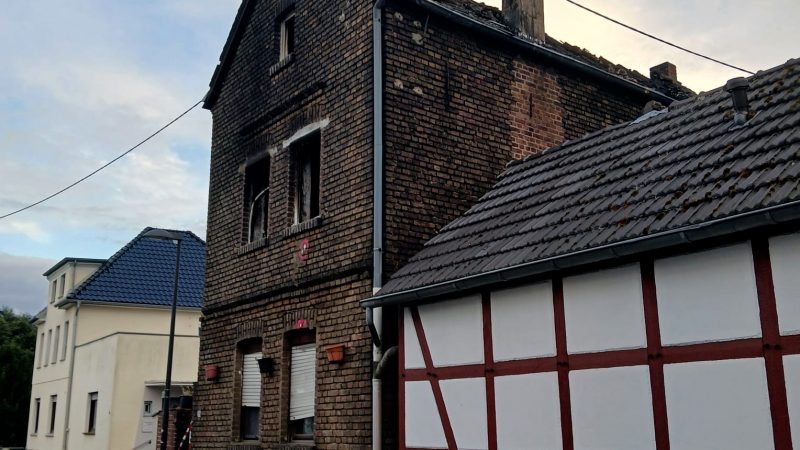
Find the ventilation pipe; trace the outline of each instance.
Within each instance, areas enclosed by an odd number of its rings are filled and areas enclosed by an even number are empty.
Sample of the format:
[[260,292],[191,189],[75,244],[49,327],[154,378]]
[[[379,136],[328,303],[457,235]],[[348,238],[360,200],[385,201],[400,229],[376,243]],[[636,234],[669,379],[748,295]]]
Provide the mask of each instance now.
[[506,19],[519,34],[537,41],[545,42],[544,9],[543,0],[502,0],[502,11]]
[[732,79],[727,82],[724,88],[730,95],[734,106],[734,125],[739,126],[743,125],[747,122],[749,113],[749,101],[748,97],[749,83],[747,79],[743,77],[738,77]]

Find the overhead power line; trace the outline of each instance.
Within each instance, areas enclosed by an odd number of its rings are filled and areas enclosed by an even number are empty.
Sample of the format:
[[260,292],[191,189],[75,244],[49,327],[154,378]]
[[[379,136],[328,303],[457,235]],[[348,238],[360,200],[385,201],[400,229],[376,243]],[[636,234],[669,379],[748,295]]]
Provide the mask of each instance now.
[[589,12],[614,23],[635,32],[670,46],[691,54],[730,68],[734,69],[753,75],[754,72],[716,59],[699,53],[673,43],[628,25],[601,13],[587,7],[572,0],[564,0],[570,3]]
[[110,161],[104,164],[88,174],[74,182],[63,188],[35,202],[23,207],[0,216],[0,220],[10,217],[41,204],[65,192],[93,176],[122,158],[150,140],[154,137],[185,116],[204,101],[200,100],[189,108],[138,143],[125,151]]

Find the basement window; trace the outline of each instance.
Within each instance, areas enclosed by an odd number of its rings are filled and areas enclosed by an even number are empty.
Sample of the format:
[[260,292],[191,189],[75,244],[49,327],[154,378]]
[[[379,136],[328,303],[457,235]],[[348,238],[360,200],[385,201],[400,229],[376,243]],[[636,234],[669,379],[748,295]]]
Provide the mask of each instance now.
[[321,136],[319,130],[295,142],[291,146],[291,154],[293,159],[294,173],[293,193],[294,199],[294,224],[302,223],[319,216],[320,178],[320,156]]
[[265,156],[261,159],[249,165],[245,170],[245,208],[248,242],[258,241],[266,238],[268,227],[269,197],[270,158]]
[[282,62],[288,59],[293,54],[295,45],[295,13],[292,11],[287,14],[280,22],[280,48],[279,61]]

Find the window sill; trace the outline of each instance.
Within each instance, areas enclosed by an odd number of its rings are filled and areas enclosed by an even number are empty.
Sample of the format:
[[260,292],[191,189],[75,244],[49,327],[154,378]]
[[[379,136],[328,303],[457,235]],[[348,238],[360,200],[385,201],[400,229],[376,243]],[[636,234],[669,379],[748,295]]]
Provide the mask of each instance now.
[[269,75],[274,76],[292,63],[294,59],[294,54],[292,53],[287,56],[272,66],[269,70]]
[[295,224],[284,230],[281,234],[282,237],[286,237],[298,234],[318,227],[323,224],[323,216],[317,216],[313,218],[301,223]]
[[83,432],[83,435],[87,435],[91,436],[95,435],[95,432]]
[[54,434],[45,434],[45,437],[49,437],[50,438],[54,437]]
[[229,450],[261,450],[260,444],[258,440],[244,440],[246,441],[231,443],[228,447]]
[[316,448],[314,441],[293,441],[288,443],[278,444],[271,448],[274,450],[312,450]]
[[241,246],[237,248],[237,255],[241,255],[263,248],[268,246],[269,242],[269,238],[263,238],[258,240],[250,242]]

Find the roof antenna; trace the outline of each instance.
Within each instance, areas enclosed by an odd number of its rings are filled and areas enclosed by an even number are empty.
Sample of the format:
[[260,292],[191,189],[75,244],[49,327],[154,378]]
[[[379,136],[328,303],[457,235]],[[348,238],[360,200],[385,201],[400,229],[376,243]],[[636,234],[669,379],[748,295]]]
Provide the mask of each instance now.
[[731,79],[727,82],[724,88],[726,91],[730,93],[734,108],[734,126],[742,126],[747,122],[749,110],[749,102],[748,97],[749,83],[747,79],[743,77],[739,77]]

